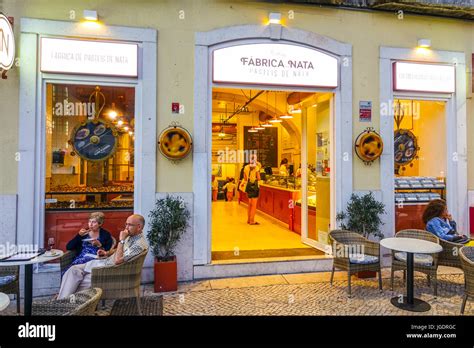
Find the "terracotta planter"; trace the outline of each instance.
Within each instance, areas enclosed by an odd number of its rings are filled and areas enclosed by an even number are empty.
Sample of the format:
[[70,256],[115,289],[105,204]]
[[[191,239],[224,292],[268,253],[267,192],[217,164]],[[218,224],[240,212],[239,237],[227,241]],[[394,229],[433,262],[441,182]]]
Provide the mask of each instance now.
[[377,276],[377,272],[373,271],[362,271],[357,273],[357,277],[362,279],[369,278],[375,278]]
[[173,256],[173,259],[168,261],[162,261],[155,258],[154,267],[154,291],[157,292],[177,291],[177,263],[176,256]]

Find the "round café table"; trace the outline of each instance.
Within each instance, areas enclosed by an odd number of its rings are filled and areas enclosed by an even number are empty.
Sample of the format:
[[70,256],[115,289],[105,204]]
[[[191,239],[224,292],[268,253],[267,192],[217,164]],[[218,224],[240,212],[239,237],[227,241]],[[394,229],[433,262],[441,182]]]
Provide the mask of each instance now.
[[4,310],[5,309],[9,306],[10,302],[9,296],[7,294],[3,293],[0,292],[0,311]]
[[[24,316],[31,316],[32,303],[33,273],[33,264],[38,264],[51,261],[60,258],[64,253],[62,250],[52,249],[53,255],[52,255],[47,252],[32,259],[23,261],[0,261],[0,266],[24,266],[25,271],[24,300]],[[16,300],[19,301],[19,299]]]
[[428,241],[411,238],[398,238],[394,237],[392,238],[387,238],[380,241],[380,245],[386,248],[397,251],[405,252],[407,256],[407,272],[406,279],[407,285],[406,294],[402,300],[399,296],[391,298],[391,303],[395,306],[402,309],[415,312],[424,312],[430,310],[431,306],[426,302],[420,299],[414,297],[413,284],[414,286],[414,254],[432,254],[441,252],[443,250],[441,245]]

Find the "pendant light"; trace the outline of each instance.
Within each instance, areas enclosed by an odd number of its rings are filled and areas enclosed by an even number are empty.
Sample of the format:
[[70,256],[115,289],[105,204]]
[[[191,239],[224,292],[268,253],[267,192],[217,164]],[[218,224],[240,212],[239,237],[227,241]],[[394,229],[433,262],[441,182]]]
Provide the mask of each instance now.
[[253,112],[252,114],[251,119],[252,127],[247,131],[250,133],[256,133],[259,131],[254,127],[253,122]]
[[[281,114],[280,119],[291,119],[294,117],[291,114],[287,113],[287,114],[282,115]],[[288,95],[287,93],[286,98],[284,102],[285,104],[287,103]],[[287,110],[287,108],[284,109]]]
[[[274,116],[273,118],[268,121],[271,123],[281,123],[282,121],[282,120],[277,118]],[[275,96],[274,100],[275,99],[274,111],[275,115],[277,110],[276,103],[276,90],[275,92]]]
[[[261,126],[265,128],[270,127],[274,126],[273,125],[267,121],[269,120],[267,119],[265,119],[265,121]],[[266,93],[266,114],[268,117],[268,91],[266,91],[267,95]]]

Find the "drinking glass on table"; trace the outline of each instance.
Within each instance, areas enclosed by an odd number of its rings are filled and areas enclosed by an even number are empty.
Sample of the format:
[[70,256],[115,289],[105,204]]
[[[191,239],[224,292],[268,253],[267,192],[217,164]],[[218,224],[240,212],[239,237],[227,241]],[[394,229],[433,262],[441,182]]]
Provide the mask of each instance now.
[[55,244],[55,239],[53,237],[49,237],[51,238],[48,238],[48,251],[51,251]]

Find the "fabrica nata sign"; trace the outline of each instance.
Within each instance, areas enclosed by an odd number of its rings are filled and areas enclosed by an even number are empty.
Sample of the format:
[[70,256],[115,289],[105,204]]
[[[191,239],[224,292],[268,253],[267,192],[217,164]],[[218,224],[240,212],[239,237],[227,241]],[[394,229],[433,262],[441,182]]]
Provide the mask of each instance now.
[[14,62],[15,52],[15,44],[13,30],[9,21],[7,17],[0,13],[0,69],[9,70],[12,66]]
[[338,61],[335,57],[319,51],[305,47],[287,44],[246,44],[218,49],[213,52],[213,81],[219,83],[272,85],[285,86],[317,87],[336,88],[338,84]]

